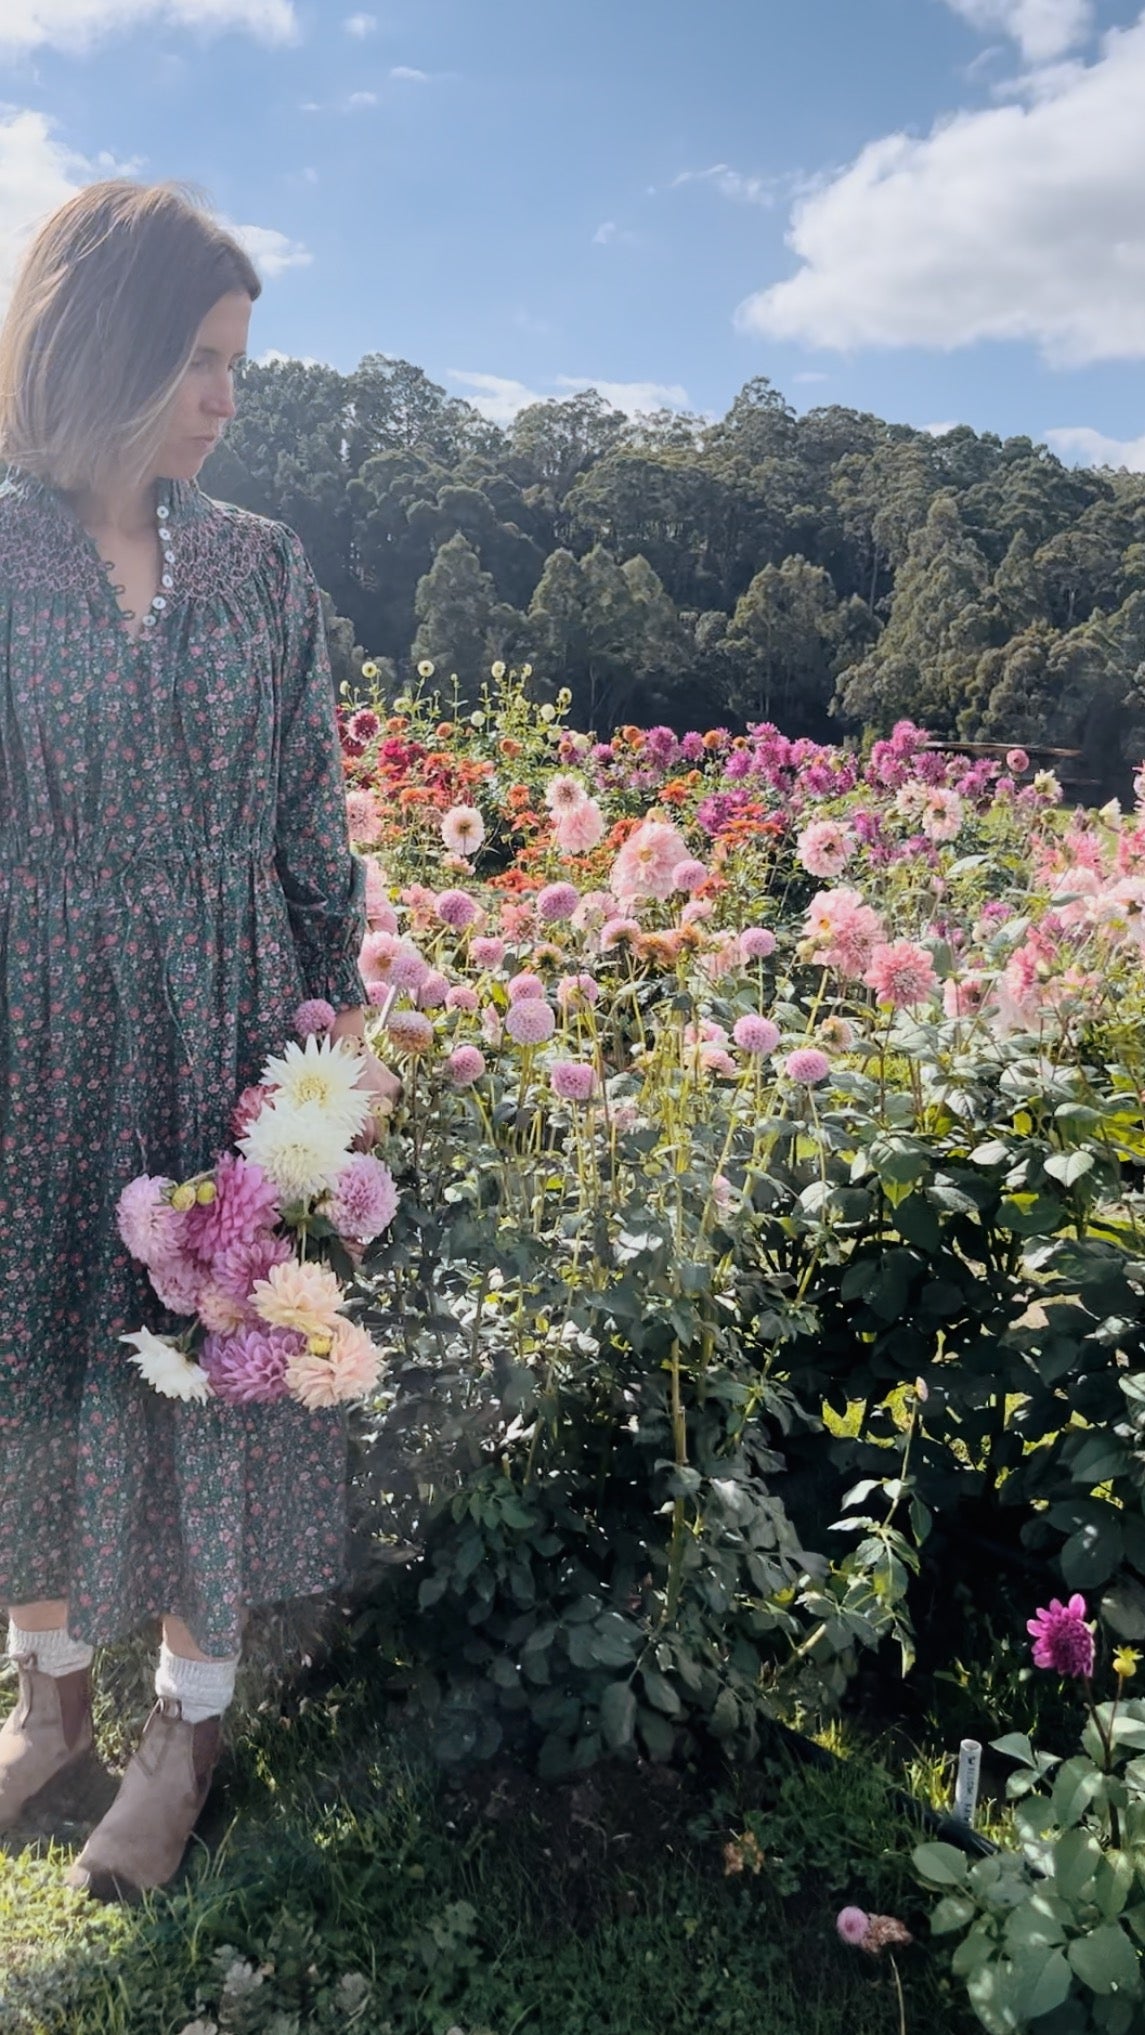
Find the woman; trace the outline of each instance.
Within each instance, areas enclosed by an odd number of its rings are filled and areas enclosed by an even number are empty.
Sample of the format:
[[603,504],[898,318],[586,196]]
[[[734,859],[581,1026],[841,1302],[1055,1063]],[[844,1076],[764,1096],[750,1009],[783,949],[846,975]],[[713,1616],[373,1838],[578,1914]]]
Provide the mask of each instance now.
[[[350,853],[333,698],[317,588],[296,538],[282,526],[206,499],[194,479],[234,412],[234,378],[261,283],[242,249],[177,188],[112,181],[89,187],[51,218],[28,251],[0,338],[0,642],[0,1483],[0,1603],[9,1605],[8,1655],[18,1663],[20,1698],[0,1737],[0,1830],[91,1744],[90,1667],[93,1649],[162,1617],[156,1706],[114,1802],[68,1876],[102,1898],[163,1884],[175,1873],[207,1792],[249,1605],[331,1589],[342,1575],[345,1439],[339,1414],[276,1406],[188,1405],[154,1395],[126,1360],[120,1335],[169,1323],[116,1233],[116,1199],[140,1171],[183,1179],[214,1164],[237,1097],[289,1035],[297,1004],[321,996],[337,1010],[336,1035],[362,1040],[366,998],[356,961],[364,926],[364,866]],[[398,1084],[367,1051],[362,1078],[381,1114]]]

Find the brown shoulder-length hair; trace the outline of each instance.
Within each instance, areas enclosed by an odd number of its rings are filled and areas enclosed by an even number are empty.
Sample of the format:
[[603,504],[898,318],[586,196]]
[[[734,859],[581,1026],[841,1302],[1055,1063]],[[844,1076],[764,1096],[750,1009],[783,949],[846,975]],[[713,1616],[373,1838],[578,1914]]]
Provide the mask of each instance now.
[[0,458],[66,491],[105,484],[112,477],[144,479],[162,440],[166,410],[193,355],[198,326],[222,296],[239,290],[256,300],[262,284],[241,245],[219,226],[196,195],[176,184],[141,185],[126,179],[89,185],[52,215],[38,232],[24,258],[0,335]]

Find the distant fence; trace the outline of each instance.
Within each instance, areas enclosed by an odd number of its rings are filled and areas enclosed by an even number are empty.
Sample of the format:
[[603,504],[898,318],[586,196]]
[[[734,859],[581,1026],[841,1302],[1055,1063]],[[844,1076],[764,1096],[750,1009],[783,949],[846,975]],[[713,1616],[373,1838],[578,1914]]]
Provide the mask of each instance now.
[[1048,768],[1054,770],[1064,789],[1080,793],[1099,788],[1100,778],[1085,774],[1087,759],[1083,750],[1014,742],[969,742],[935,739],[924,745],[927,749],[977,757],[992,757],[1004,762],[1007,755],[1015,748],[1021,748],[1029,758],[1033,769]]

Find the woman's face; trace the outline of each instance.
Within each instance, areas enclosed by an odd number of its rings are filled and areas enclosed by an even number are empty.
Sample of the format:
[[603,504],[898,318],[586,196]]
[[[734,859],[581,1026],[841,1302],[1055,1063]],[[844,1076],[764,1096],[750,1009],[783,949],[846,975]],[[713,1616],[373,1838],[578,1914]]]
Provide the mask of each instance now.
[[194,354],[169,408],[163,441],[156,459],[154,478],[193,479],[216,445],[228,420],[235,414],[234,373],[245,353],[253,303],[242,290],[223,295],[203,320],[197,332]]

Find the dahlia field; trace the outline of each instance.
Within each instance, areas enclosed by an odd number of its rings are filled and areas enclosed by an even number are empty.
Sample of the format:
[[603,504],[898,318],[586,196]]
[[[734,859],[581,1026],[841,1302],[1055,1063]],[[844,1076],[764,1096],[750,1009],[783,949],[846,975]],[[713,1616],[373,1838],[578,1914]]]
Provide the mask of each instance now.
[[921,1702],[951,1735],[1028,1725],[1034,1699],[1027,1619],[1052,1596],[1083,1596],[1101,1663],[1145,1637],[1145,1389],[1142,1240],[1145,778],[1138,809],[1066,810],[1058,781],[1017,750],[991,761],[944,753],[906,721],[865,753],[750,731],[623,728],[598,741],[566,725],[569,698],[536,705],[526,672],[495,670],[477,712],[442,703],[426,667],[405,698],[347,697],[340,711],[351,835],[368,862],[370,928],[362,952],[376,1049],[403,1074],[405,1097],[381,1153],[400,1187],[398,1214],[361,1269],[368,1322],[392,1354],[384,1390],[359,1423],[356,1470],[363,1624],[398,1622],[408,1682],[431,1706],[444,1759],[528,1746],[551,1775],[627,1747],[660,1761],[712,1740],[751,1751],[770,1712],[810,1719],[841,1700],[908,1717]]

